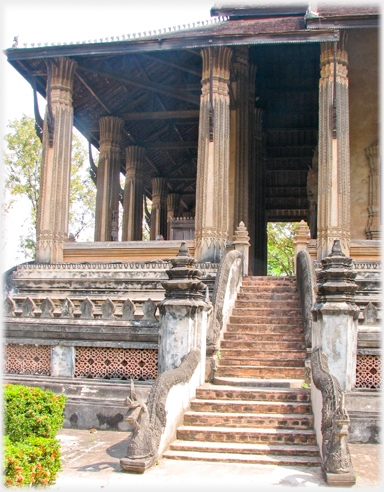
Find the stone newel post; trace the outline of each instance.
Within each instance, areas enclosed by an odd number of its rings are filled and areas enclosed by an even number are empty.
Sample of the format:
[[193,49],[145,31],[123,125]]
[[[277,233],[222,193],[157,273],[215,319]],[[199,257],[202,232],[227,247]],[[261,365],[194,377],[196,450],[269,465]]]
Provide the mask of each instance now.
[[319,281],[316,286],[317,300],[313,308],[314,328],[313,326],[312,345],[313,349],[320,348],[327,356],[330,373],[338,379],[342,392],[350,391],[354,388],[356,379],[357,333],[358,327],[357,322],[359,313],[359,309],[354,301],[356,291],[358,287],[354,280],[357,274],[353,269],[351,258],[345,256],[341,249],[340,240],[335,240],[333,246],[331,254],[321,260],[322,269],[319,275]]
[[310,234],[309,229],[305,221],[301,220],[299,227],[293,239],[294,248],[295,266],[295,273],[297,273],[297,264],[296,260],[299,252],[306,249],[310,241]]
[[160,315],[159,346],[158,351],[158,374],[179,367],[182,358],[195,348],[201,351],[201,362],[200,383],[204,384],[205,378],[206,336],[208,315],[211,308],[206,285],[200,281],[201,272],[193,267],[196,261],[189,253],[187,245],[183,241],[177,256],[171,260],[172,268],[166,272],[170,279],[162,284],[166,291],[164,300],[158,304]]
[[249,270],[249,251],[250,245],[248,232],[245,226],[243,221],[241,221],[235,232],[234,237],[233,244],[235,249],[241,253],[243,257],[243,277],[248,276]]

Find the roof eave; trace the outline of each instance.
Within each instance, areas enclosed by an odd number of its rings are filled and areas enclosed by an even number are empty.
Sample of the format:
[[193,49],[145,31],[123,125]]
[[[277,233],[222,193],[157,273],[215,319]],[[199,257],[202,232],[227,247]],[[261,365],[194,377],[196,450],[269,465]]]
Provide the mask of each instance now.
[[157,38],[149,40],[102,43],[29,48],[11,48],[3,51],[9,61],[74,56],[113,55],[147,52],[157,52],[181,49],[193,49],[214,46],[221,46],[283,43],[288,42],[318,42],[333,41],[338,39],[338,31],[334,29],[313,29],[283,32],[261,33],[246,35],[239,34],[233,35],[208,35],[184,38]]

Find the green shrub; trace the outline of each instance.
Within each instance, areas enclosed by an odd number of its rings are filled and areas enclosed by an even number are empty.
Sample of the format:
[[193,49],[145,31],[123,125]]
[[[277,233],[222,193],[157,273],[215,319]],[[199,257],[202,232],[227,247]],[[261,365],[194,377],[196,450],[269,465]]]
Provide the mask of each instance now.
[[4,437],[4,445],[3,452],[5,485],[10,486],[18,486],[32,484],[51,484],[55,482],[57,472],[61,469],[60,460],[60,445],[56,439],[29,436],[24,442],[11,442],[8,437]]
[[6,384],[4,394],[4,415],[5,419],[4,424],[4,434],[7,435],[11,442],[24,441],[27,436],[37,436],[49,438],[54,438],[57,431],[62,427],[64,420],[63,411],[66,399],[64,395],[56,395],[51,391],[45,391],[39,388],[32,388],[18,385]]
[[50,391],[44,391],[39,388],[31,388],[23,386],[6,384],[4,394],[4,430],[5,436],[3,446],[3,481],[6,486],[47,485],[55,483],[57,472],[61,469],[60,460],[60,444],[55,438],[57,430],[62,427],[64,420],[63,413],[66,397],[62,395],[56,395]]

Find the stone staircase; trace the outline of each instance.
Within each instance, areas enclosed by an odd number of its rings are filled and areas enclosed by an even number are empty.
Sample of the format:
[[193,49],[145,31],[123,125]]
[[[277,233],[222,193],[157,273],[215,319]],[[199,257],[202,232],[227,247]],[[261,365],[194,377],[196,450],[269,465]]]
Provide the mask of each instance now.
[[238,296],[226,331],[221,342],[219,364],[212,384],[207,383],[198,388],[196,395],[184,417],[183,425],[177,429],[177,439],[163,455],[164,458],[221,462],[290,465],[320,465],[320,457],[315,435],[309,389],[303,388],[306,356],[302,323],[294,278],[284,277],[248,277],[244,281]]

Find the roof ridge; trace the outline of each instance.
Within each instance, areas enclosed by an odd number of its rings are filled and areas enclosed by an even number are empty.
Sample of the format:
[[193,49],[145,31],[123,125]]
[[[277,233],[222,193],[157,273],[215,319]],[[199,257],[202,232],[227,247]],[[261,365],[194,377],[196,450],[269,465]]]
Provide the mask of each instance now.
[[49,46],[67,46],[83,44],[95,44],[117,42],[121,42],[141,39],[145,39],[156,36],[172,33],[186,31],[211,25],[223,23],[229,19],[229,17],[223,16],[216,16],[206,20],[191,22],[184,24],[179,24],[174,26],[157,29],[154,29],[132,33],[124,34],[120,35],[108,36],[80,41],[41,43],[43,42],[24,42],[23,47],[19,46],[17,42],[11,48],[22,49]]

